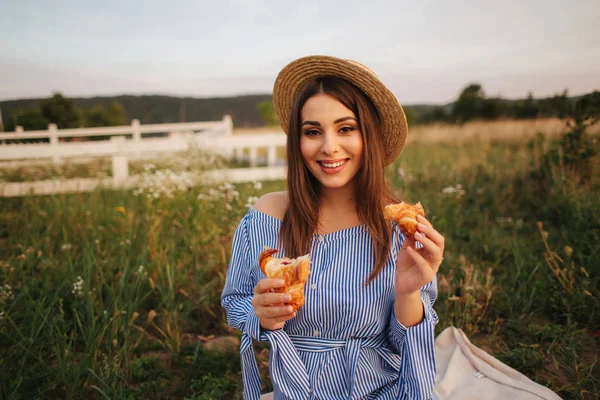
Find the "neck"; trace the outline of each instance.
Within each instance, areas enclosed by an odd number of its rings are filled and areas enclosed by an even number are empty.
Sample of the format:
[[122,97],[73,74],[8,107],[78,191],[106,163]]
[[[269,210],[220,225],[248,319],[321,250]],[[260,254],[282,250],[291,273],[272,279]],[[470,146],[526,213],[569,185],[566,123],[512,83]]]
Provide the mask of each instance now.
[[343,187],[334,189],[321,187],[319,194],[319,202],[320,208],[333,209],[340,210],[355,209],[356,203],[354,185],[349,183],[349,184]]

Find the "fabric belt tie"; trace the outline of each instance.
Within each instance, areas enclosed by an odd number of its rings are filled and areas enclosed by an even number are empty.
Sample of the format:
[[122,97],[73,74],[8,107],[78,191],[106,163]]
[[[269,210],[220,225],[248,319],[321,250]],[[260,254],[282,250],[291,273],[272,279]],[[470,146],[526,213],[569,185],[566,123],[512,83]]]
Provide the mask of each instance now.
[[[346,363],[346,381],[349,392],[349,399],[357,399],[354,389],[355,379],[361,348],[372,348],[396,371],[400,370],[400,356],[389,350],[385,342],[386,338],[385,333],[365,338],[355,337],[345,340],[338,340],[307,336],[289,335],[283,330],[261,332],[260,339],[270,342],[270,367],[273,386],[289,399],[308,400],[310,387],[308,373],[304,364],[297,351],[316,352],[326,352],[344,348]],[[244,399],[259,400],[261,392],[261,382],[251,337],[247,333],[243,333],[241,341],[242,375],[244,382]]]

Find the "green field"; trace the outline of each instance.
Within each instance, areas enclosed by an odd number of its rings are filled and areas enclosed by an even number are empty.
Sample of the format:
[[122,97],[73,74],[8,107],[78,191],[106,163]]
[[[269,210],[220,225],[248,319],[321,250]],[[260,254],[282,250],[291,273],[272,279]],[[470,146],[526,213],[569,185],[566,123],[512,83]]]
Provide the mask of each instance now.
[[[247,209],[248,197],[285,188],[284,181],[217,188],[198,187],[174,193],[173,197],[138,195],[128,191],[0,199],[0,397],[4,399],[62,398],[69,399],[230,399],[241,398],[241,378],[238,348],[225,345],[238,335],[226,327],[219,297],[223,286],[234,228]],[[590,179],[582,183],[559,161],[543,165],[544,141],[528,143],[496,142],[487,143],[437,144],[410,143],[388,172],[391,183],[406,201],[421,201],[436,229],[446,236],[446,255],[439,274],[439,296],[435,306],[440,318],[437,333],[451,325],[462,328],[474,343],[532,379],[555,390],[562,398],[595,398],[600,391],[598,362],[600,343],[600,157],[592,158]],[[265,389],[269,389],[266,349],[260,352]]]

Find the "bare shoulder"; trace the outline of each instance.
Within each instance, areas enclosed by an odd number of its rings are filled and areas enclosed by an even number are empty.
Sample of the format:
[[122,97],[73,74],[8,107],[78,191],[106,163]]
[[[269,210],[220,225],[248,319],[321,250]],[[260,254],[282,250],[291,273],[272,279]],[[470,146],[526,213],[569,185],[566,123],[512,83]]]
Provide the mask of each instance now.
[[286,211],[288,207],[289,200],[288,199],[288,191],[282,191],[280,192],[273,192],[265,194],[255,203],[254,208],[259,211],[269,215],[279,220],[283,220]]

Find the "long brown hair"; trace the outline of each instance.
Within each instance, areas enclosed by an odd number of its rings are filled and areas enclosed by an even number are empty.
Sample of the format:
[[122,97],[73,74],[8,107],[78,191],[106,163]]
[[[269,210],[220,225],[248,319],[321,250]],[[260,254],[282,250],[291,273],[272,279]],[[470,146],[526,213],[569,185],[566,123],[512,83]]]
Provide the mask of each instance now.
[[327,76],[310,80],[297,95],[292,106],[289,122],[287,144],[287,159],[288,163],[287,182],[289,198],[289,205],[284,217],[280,234],[282,243],[288,256],[296,257],[309,253],[311,239],[318,226],[319,204],[319,183],[309,170],[302,157],[300,148],[301,128],[301,110],[306,101],[315,94],[326,94],[335,98],[356,115],[363,140],[363,163],[356,176],[355,193],[356,210],[361,223],[366,224],[373,240],[374,252],[374,267],[366,284],[370,283],[382,270],[387,260],[390,249],[391,225],[383,218],[383,207],[390,202],[398,202],[398,199],[389,187],[385,175],[384,152],[382,139],[379,131],[380,121],[377,111],[368,97],[351,83],[340,78]]

